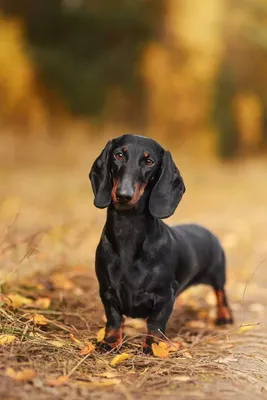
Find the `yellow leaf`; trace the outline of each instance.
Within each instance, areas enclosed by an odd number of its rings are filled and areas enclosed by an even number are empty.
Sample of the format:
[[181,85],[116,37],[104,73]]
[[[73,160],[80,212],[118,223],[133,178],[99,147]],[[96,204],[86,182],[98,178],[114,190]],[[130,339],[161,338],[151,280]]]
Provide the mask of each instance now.
[[46,325],[50,322],[49,321],[46,317],[41,314],[35,314],[30,318],[31,319],[29,320],[34,322],[34,324],[39,325]]
[[67,376],[61,376],[56,379],[47,380],[46,382],[49,386],[58,387],[64,385],[69,381],[69,377]]
[[12,368],[7,368],[5,374],[7,376],[17,381],[30,381],[36,376],[36,372],[32,369],[25,369],[21,371],[17,371],[17,372]]
[[114,366],[121,363],[126,360],[131,358],[131,356],[130,355],[126,353],[122,353],[122,354],[115,356],[110,363],[111,366]]
[[105,335],[105,328],[100,329],[97,333],[97,342],[100,342],[104,339]]
[[11,304],[14,309],[17,308],[21,307],[21,306],[33,304],[33,300],[25,297],[18,294],[8,294],[7,297],[11,302]]
[[34,307],[42,309],[48,309],[50,307],[51,303],[51,299],[47,297],[42,297],[38,299],[37,299],[34,304]]
[[241,326],[238,330],[238,333],[243,334],[253,329],[254,329],[254,325],[252,324],[249,324]]
[[162,358],[167,358],[169,355],[169,344],[165,342],[159,342],[158,344],[154,343],[152,343],[152,349],[154,356]]
[[17,338],[13,335],[2,334],[1,336],[0,334],[0,345],[7,345],[12,343],[12,342]]
[[87,346],[82,349],[79,354],[81,355],[85,355],[89,354],[95,350],[95,346],[90,342],[88,342]]
[[71,333],[69,334],[71,335],[69,335],[72,340],[79,345],[82,345],[83,343]]
[[182,348],[182,343],[180,342],[171,342],[170,344],[169,342],[168,348],[169,352],[175,352],[179,350],[180,350],[181,346]]

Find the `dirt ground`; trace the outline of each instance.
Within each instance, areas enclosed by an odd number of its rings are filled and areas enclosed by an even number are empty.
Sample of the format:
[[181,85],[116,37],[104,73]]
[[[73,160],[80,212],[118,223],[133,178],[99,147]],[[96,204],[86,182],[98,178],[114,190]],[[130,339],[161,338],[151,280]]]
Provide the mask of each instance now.
[[[267,399],[267,319],[266,315],[267,251],[266,229],[267,223],[267,195],[266,176],[267,160],[256,159],[222,165],[215,160],[174,152],[174,157],[183,175],[187,188],[186,194],[175,214],[167,223],[192,222],[203,224],[218,235],[226,250],[228,262],[228,293],[236,324],[225,328],[215,328],[213,324],[215,313],[213,292],[207,287],[199,286],[186,292],[177,303],[168,326],[166,341],[179,342],[181,346],[167,358],[149,357],[142,355],[141,346],[145,331],[144,322],[128,319],[122,352],[128,354],[128,359],[114,366],[109,365],[116,354],[101,355],[94,352],[81,355],[81,350],[90,342],[95,345],[98,331],[104,326],[104,316],[94,273],[94,253],[105,218],[105,212],[93,208],[91,190],[87,176],[91,163],[103,144],[96,147],[82,145],[77,151],[71,145],[63,153],[53,146],[43,154],[40,148],[30,157],[30,161],[2,158],[0,173],[2,185],[0,191],[0,276],[2,293],[0,307],[0,335],[15,336],[11,344],[0,344],[0,398],[4,400],[49,399],[148,399],[193,399],[197,398],[212,399]],[[15,294],[24,298],[16,308],[10,299]],[[36,314],[45,316],[44,325],[34,322],[33,318]],[[26,369],[34,370],[34,376],[15,374]],[[68,377],[57,381],[60,376]]]

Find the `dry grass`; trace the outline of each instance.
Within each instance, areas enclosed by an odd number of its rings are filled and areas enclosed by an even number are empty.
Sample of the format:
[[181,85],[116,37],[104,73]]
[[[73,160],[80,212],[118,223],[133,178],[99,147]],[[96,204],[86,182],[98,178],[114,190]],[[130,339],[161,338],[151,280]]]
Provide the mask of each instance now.
[[[215,329],[212,322],[214,316],[213,297],[208,288],[200,287],[185,293],[173,313],[167,332],[169,340],[183,342],[181,349],[166,359],[142,356],[141,348],[145,327],[138,321],[128,320],[123,350],[133,357],[114,367],[109,366],[114,354],[81,356],[80,349],[90,341],[95,343],[97,331],[104,326],[104,313],[98,296],[93,267],[95,249],[105,217],[105,212],[93,208],[87,173],[93,159],[102,146],[102,141],[97,147],[81,144],[54,147],[50,144],[35,150],[30,162],[17,162],[5,159],[0,171],[3,184],[0,193],[1,235],[0,240],[0,271],[2,283],[1,333],[17,336],[12,344],[0,347],[1,398],[9,400],[26,399],[95,398],[128,399],[154,398],[209,399],[239,398],[260,399],[267,397],[267,375],[266,262],[260,266],[244,291],[245,286],[255,269],[267,257],[266,236],[267,215],[265,208],[267,197],[265,160],[248,160],[230,165],[221,165],[214,160],[208,161],[194,154],[173,151],[184,177],[188,190],[181,205],[169,223],[192,221],[204,224],[218,234],[226,249],[229,262],[228,277],[228,290],[236,321],[234,329]],[[51,299],[50,308],[37,310],[31,304],[14,310],[7,296],[12,292],[37,300],[43,297]],[[33,368],[38,374],[29,382],[18,382],[5,375],[7,366],[19,370]],[[35,327],[30,318],[35,312],[45,315],[49,320],[47,325]],[[57,387],[49,386],[46,380],[69,374],[67,384]],[[252,325],[246,331],[238,328],[240,323]],[[75,343],[70,337],[71,332],[82,344]]]

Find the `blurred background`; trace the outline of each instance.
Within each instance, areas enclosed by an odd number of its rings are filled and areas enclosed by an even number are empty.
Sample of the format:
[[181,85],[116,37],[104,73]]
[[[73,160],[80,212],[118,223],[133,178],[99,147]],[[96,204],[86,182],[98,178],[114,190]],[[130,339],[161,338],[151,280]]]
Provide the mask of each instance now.
[[194,136],[194,142],[213,142],[212,148],[221,158],[226,158],[263,151],[267,141],[267,80],[266,76],[267,58],[267,5],[265,0],[207,0],[204,5],[196,0],[135,0],[94,1],[82,0],[0,0],[0,78],[1,108],[0,112],[1,134],[12,135],[24,135],[23,141],[38,136],[58,137],[64,134],[73,135],[84,133],[90,139],[112,129],[118,131],[136,131],[170,140],[176,146]]
[[[93,208],[91,190],[87,175],[92,163],[108,139],[129,132],[151,136],[159,141],[172,152],[185,180],[187,191],[181,205],[169,222],[192,221],[202,223],[217,233],[225,246],[230,264],[230,280],[234,285],[233,295],[240,296],[237,281],[244,282],[267,253],[266,231],[267,108],[267,0],[134,0],[0,0],[0,165],[1,187],[0,193],[1,257],[0,262],[2,277],[52,267],[59,263],[93,265],[94,253],[105,218],[105,212]],[[260,285],[267,276],[263,274],[259,280]]]

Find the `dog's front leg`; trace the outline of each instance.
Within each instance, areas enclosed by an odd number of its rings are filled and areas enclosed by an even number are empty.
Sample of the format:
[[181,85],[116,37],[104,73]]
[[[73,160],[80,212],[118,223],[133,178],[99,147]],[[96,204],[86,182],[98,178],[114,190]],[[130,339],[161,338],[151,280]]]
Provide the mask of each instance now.
[[145,342],[143,346],[143,352],[146,354],[153,354],[152,348],[152,344],[157,343],[164,338],[166,327],[169,318],[172,312],[174,304],[174,297],[166,301],[162,300],[155,305],[153,312],[148,318],[147,321],[147,333]]
[[101,297],[104,307],[107,320],[106,325],[105,332],[105,336],[102,341],[98,343],[97,348],[99,350],[105,351],[109,351],[115,348],[119,348],[122,344],[123,326],[124,320],[122,316],[117,309],[112,298],[106,293]]

